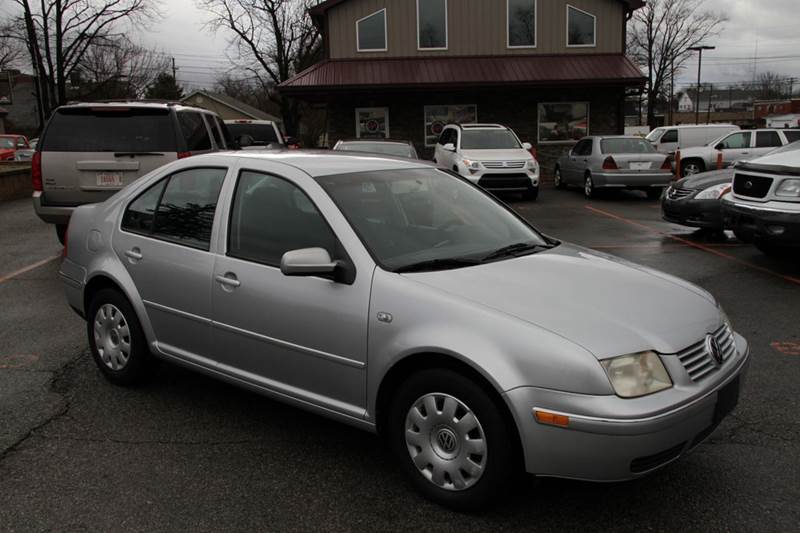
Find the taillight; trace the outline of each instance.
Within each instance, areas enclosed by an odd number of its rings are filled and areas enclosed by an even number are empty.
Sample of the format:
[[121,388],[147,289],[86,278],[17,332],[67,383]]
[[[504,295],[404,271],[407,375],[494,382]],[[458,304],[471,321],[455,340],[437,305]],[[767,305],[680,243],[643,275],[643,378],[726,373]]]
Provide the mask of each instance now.
[[671,172],[672,170],[671,162],[669,157],[667,157],[661,166],[661,170],[666,170]]
[[31,166],[31,173],[33,190],[39,192],[43,192],[43,186],[41,164],[41,152],[37,151],[33,154]]
[[612,156],[608,156],[603,162],[602,169],[605,170],[618,170],[618,167],[615,161]]
[[193,154],[189,151],[183,151],[177,153],[177,158],[180,159],[187,158],[191,156]]

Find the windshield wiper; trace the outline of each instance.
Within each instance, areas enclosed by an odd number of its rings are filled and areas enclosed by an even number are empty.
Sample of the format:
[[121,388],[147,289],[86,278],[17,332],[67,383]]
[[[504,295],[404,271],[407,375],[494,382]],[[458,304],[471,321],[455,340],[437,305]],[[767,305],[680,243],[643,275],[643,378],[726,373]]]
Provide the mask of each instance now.
[[485,262],[509,256],[516,256],[523,253],[532,253],[553,248],[555,246],[551,244],[525,243],[520,242],[508,245],[498,249],[485,256],[481,260],[481,262]]
[[393,271],[397,273],[416,272],[427,271],[444,270],[477,265],[483,262],[478,259],[463,257],[446,258],[427,260],[402,266]]

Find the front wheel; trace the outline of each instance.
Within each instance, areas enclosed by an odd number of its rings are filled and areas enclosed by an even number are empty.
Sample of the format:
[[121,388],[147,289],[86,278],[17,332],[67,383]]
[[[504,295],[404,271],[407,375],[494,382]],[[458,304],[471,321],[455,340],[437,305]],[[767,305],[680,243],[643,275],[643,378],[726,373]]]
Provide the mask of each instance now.
[[517,464],[514,444],[518,438],[500,408],[480,385],[458,373],[444,369],[430,369],[411,376],[401,387],[394,399],[389,416],[389,435],[392,447],[415,487],[428,498],[442,505],[465,511],[486,506],[510,488],[517,476]]
[[685,177],[701,173],[705,171],[705,166],[702,161],[694,159],[689,159],[681,162],[681,176]]
[[555,189],[564,189],[565,185],[562,178],[560,168],[556,167],[554,171],[554,175],[553,177]]

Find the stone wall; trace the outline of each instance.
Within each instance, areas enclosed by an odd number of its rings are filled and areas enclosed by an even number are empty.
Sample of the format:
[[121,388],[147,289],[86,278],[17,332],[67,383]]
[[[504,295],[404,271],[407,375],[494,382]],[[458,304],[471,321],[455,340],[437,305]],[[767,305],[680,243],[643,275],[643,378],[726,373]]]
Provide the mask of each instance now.
[[529,142],[536,147],[543,176],[551,176],[556,159],[571,148],[574,142],[538,143],[538,102],[589,102],[589,134],[613,134],[622,133],[623,127],[621,107],[625,91],[621,88],[545,90],[497,88],[488,89],[440,92],[394,91],[363,93],[350,93],[345,97],[331,97],[328,102],[327,122],[328,142],[331,147],[339,139],[356,137],[355,109],[365,107],[389,107],[389,133],[392,138],[412,140],[422,158],[432,159],[433,148],[424,146],[425,133],[424,106],[442,104],[476,104],[478,121],[482,123],[499,123],[511,127],[523,142]]

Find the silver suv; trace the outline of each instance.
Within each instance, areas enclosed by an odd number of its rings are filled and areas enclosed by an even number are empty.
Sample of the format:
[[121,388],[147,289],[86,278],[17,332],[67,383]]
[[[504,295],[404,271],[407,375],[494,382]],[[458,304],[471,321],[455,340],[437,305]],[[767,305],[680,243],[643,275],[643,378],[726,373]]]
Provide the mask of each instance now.
[[738,161],[752,159],[763,156],[772,151],[800,139],[800,129],[789,130],[769,129],[758,129],[760,130],[738,131],[727,134],[703,146],[681,149],[681,176],[685,177],[717,168],[717,159],[721,153],[723,168],[732,167]]
[[193,155],[225,149],[227,134],[225,126],[216,114],[203,109],[168,103],[144,102],[99,102],[67,105],[57,108],[47,124],[32,160],[33,200],[37,215],[45,222],[55,224],[59,240],[63,243],[67,223],[75,207],[83,204],[102,202],[120,189],[153,170],[171,161]]

